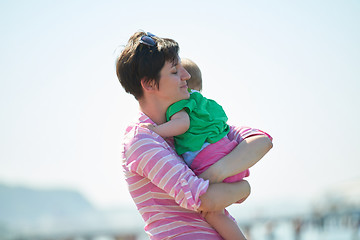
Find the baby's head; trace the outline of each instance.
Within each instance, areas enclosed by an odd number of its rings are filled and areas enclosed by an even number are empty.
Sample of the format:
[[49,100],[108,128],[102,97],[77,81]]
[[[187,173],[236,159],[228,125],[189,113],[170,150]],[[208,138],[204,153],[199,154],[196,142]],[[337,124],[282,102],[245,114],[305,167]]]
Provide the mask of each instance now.
[[200,91],[202,90],[202,79],[201,72],[199,68],[194,62],[189,59],[188,59],[184,58],[186,59],[181,59],[181,63],[184,68],[188,71],[191,76],[191,77],[187,82],[189,88],[192,89]]

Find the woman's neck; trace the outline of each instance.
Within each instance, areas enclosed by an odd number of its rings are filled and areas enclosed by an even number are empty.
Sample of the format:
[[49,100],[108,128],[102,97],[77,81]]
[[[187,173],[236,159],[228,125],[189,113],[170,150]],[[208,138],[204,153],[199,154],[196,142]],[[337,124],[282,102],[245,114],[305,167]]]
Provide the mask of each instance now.
[[166,112],[168,107],[166,104],[166,107],[163,103],[159,103],[156,101],[151,101],[143,99],[142,98],[139,102],[140,110],[149,117],[152,121],[158,125],[166,122]]

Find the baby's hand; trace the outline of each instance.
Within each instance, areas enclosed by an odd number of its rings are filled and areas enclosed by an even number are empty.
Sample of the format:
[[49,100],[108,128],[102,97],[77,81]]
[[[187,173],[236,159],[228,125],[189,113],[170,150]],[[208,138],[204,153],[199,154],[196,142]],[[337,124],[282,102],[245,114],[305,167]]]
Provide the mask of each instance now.
[[153,124],[149,123],[140,123],[140,127],[148,128],[149,130],[154,131],[155,126]]

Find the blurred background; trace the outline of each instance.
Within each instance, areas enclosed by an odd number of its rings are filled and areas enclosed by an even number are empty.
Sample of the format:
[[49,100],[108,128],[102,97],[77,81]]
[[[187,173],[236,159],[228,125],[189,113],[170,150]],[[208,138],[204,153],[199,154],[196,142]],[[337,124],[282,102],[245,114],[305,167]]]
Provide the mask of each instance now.
[[161,36],[175,39],[180,44],[180,56],[192,59],[201,67],[203,77],[203,95],[219,102],[228,114],[230,124],[251,126],[268,132],[274,139],[274,147],[251,171],[249,179],[253,192],[244,204],[232,206],[228,208],[250,240],[332,240],[360,239],[360,140],[360,13],[360,2],[356,0],[251,1],[235,0],[134,1],[36,0],[0,0],[0,239],[10,240],[17,239],[97,239],[148,239],[143,229],[144,224],[131,199],[122,175],[121,158],[121,141],[125,126],[137,116],[138,106],[134,98],[124,92],[115,75],[115,59],[131,35],[140,29]]

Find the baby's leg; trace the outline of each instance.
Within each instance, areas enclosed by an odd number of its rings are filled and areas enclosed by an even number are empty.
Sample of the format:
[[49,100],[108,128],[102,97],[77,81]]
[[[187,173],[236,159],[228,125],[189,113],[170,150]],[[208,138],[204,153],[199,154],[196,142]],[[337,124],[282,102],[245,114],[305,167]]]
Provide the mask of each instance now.
[[271,149],[272,145],[271,141],[268,137],[262,136],[254,136],[244,140],[238,145],[228,154],[213,164],[205,171],[200,174],[196,174],[200,177],[206,180],[208,179],[212,182],[221,182],[228,177],[232,176],[244,171],[249,168],[255,164]]
[[216,211],[203,213],[204,219],[226,240],[246,240],[246,239],[239,228],[235,221],[231,220],[229,216],[225,215],[224,210],[220,211]]

